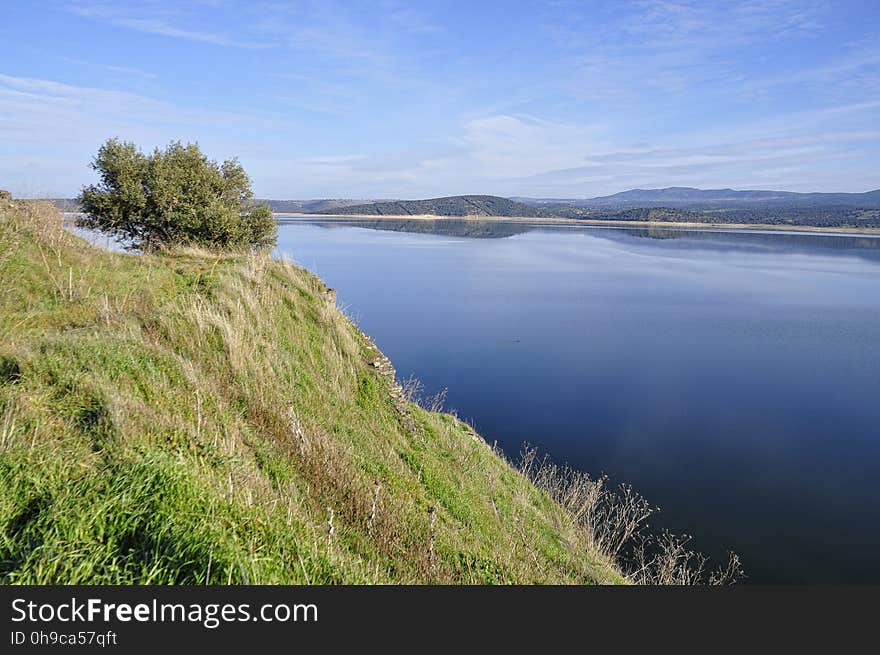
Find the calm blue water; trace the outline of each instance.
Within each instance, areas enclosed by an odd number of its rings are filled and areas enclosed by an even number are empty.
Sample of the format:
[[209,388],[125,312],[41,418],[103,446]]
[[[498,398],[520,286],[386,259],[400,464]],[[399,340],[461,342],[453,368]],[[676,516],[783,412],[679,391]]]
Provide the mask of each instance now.
[[[740,555],[752,582],[880,583],[880,239],[809,235],[541,228],[530,231],[515,226],[499,238],[474,238],[287,222],[280,228],[279,249],[335,286],[340,302],[393,361],[402,380],[414,373],[431,392],[448,386],[448,405],[514,456],[526,441],[577,467],[629,483],[663,509],[653,523],[694,536],[694,547],[716,557],[733,548]],[[462,223],[451,231],[489,236]]]

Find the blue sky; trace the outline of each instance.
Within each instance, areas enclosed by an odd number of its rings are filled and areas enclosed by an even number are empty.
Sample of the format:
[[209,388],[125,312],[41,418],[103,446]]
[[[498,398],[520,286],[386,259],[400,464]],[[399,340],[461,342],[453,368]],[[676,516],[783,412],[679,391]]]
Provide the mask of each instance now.
[[214,159],[237,155],[251,176],[257,196],[279,198],[350,197],[414,198],[467,193],[553,197],[590,197],[636,187],[686,186],[859,192],[880,187],[880,2],[790,0],[586,2],[333,2],[225,2],[221,0],[115,1],[4,2],[0,24],[0,186],[20,195],[70,196],[95,177],[86,165],[104,140],[114,135],[149,149],[176,139],[195,141]]

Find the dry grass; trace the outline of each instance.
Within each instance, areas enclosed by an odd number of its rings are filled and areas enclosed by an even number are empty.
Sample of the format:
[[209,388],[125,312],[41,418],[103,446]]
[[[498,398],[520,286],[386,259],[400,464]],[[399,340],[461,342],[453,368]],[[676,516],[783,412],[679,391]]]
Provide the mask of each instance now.
[[448,389],[444,388],[433,394],[429,395],[425,395],[425,386],[416,376],[412,375],[401,383],[402,397],[409,403],[415,404],[429,412],[440,413],[448,412],[454,415],[455,411],[446,406]]
[[518,468],[530,481],[550,495],[582,529],[592,547],[607,557],[636,584],[663,585],[733,584],[745,577],[738,556],[731,552],[726,563],[713,571],[707,571],[708,557],[687,548],[692,537],[673,535],[667,531],[657,534],[648,530],[648,520],[657,510],[627,483],[610,490],[606,476],[594,480],[587,474],[568,467],[555,464],[549,457],[539,458],[535,448],[525,448]]

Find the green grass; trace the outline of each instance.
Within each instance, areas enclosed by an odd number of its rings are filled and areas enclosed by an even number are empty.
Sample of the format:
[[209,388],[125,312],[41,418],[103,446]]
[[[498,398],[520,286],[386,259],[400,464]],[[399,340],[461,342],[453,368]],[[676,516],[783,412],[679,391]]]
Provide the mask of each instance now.
[[206,583],[625,583],[615,567],[592,547],[590,536],[562,509],[454,416],[431,412],[396,398],[394,379],[370,366],[381,353],[335,306],[323,282],[303,269],[260,255],[220,255],[192,250],[145,256],[105,252],[63,231],[56,213],[44,204],[0,202],[0,583],[196,584]]

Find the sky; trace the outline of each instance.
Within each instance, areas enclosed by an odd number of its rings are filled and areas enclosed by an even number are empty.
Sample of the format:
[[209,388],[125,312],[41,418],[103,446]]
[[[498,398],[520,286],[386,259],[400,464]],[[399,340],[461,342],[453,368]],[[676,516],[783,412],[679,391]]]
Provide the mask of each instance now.
[[256,196],[266,198],[422,198],[466,193],[580,199],[635,188],[676,186],[855,192],[880,188],[880,2],[837,0],[695,0],[495,2],[301,1],[283,2],[199,0],[119,2],[61,0],[41,2],[3,2],[0,24],[0,186],[19,196],[71,197],[97,177],[87,166],[104,140],[115,136],[149,150],[175,140],[196,141],[213,160],[238,157],[251,177]]

